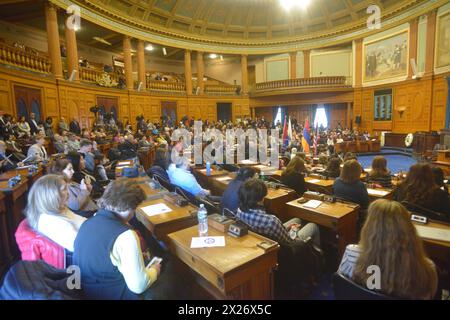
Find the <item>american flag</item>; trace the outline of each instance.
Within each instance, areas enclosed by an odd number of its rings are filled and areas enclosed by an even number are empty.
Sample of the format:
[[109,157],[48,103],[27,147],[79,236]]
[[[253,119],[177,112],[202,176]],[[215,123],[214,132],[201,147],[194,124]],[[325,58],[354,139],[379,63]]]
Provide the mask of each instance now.
[[317,152],[318,136],[318,126],[316,125],[315,133],[314,138],[313,144],[314,152],[314,156],[317,156]]

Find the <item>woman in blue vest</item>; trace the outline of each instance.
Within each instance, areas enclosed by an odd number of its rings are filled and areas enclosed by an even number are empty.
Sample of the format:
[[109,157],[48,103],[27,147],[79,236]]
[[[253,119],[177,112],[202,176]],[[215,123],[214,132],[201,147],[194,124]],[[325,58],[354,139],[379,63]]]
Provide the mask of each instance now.
[[125,178],[121,178],[110,183],[98,203],[101,209],[91,218],[82,225],[75,240],[73,261],[75,265],[79,265],[81,272],[81,285],[86,298],[93,299],[138,299],[148,288],[154,284],[160,273],[161,264],[155,264],[150,267],[145,266],[139,239],[137,234],[128,223],[133,217],[137,206],[145,199],[145,195],[141,188]]

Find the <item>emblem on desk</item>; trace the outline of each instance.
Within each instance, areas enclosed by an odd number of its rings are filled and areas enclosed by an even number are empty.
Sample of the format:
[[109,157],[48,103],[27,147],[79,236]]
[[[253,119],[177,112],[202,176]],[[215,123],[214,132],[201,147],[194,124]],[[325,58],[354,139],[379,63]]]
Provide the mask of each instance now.
[[213,238],[205,238],[204,241],[204,243],[210,245],[210,244],[214,244],[215,243],[215,239]]

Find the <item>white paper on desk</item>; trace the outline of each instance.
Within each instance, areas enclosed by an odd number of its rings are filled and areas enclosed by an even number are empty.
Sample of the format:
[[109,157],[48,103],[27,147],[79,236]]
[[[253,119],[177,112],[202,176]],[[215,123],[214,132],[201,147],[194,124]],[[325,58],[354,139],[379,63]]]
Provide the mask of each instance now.
[[227,176],[223,177],[216,178],[217,181],[227,181],[233,179],[231,177]]
[[130,162],[126,161],[127,162],[118,162],[116,166],[125,166],[130,165]]
[[450,242],[450,230],[438,228],[423,226],[415,225],[417,231],[420,237],[435,240]]
[[318,200],[311,200],[307,201],[307,202],[303,204],[303,207],[311,208],[315,209],[316,208],[322,204],[322,201]]
[[148,216],[152,216],[169,212],[173,211],[165,204],[163,203],[157,203],[159,204],[150,205],[142,208],[143,212]]
[[311,179],[306,181],[308,183],[317,183],[321,181],[318,179]]
[[242,164],[256,164],[256,162],[246,159],[239,162]]
[[215,236],[213,237],[193,237],[191,241],[191,248],[216,247],[224,247],[225,245],[225,240],[224,236]]
[[390,192],[383,190],[379,190],[368,188],[367,190],[369,195],[374,195],[385,196]]

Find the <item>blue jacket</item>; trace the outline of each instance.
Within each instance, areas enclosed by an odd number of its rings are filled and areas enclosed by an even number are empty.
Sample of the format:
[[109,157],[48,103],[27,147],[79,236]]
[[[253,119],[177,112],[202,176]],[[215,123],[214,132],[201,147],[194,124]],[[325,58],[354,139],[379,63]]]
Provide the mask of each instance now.
[[5,276],[3,284],[0,290],[0,300],[72,300],[81,298],[81,290],[70,290],[66,283],[75,283],[68,278],[74,275],[74,273],[68,273],[62,269],[57,269],[41,260],[35,261],[19,261],[11,267]]

